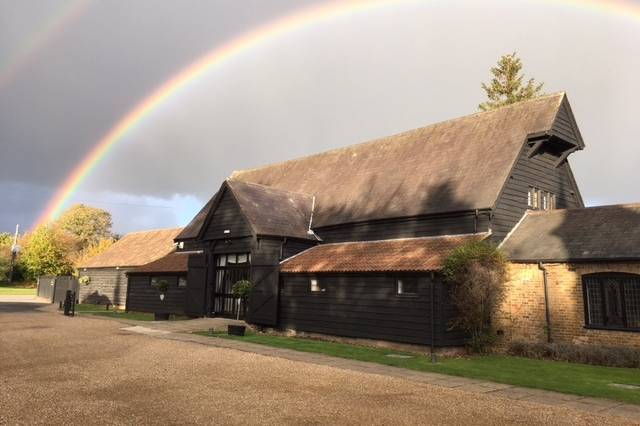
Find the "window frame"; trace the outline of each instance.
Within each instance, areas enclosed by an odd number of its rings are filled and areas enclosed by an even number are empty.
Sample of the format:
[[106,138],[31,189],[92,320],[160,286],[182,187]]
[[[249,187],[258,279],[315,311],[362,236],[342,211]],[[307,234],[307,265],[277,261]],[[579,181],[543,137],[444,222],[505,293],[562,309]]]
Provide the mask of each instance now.
[[[188,284],[187,281],[187,277],[185,276],[178,276],[177,281],[177,287],[180,288],[186,288]],[[183,286],[182,284],[181,286],[181,282],[184,282]]]
[[[606,325],[607,307],[607,299],[604,282],[608,278],[610,279],[633,278],[640,282],[640,274],[620,272],[597,272],[599,273],[584,274],[581,276],[582,284],[582,289],[584,312],[584,328],[589,329],[606,330],[630,332],[640,332],[640,327],[629,327],[627,316],[627,304],[624,293],[624,286],[620,280],[617,284],[617,290],[620,297],[621,314],[623,326]],[[602,295],[601,306],[603,325],[598,325],[590,324],[590,319],[589,302],[587,294],[587,279],[598,279],[598,286]]]
[[535,186],[529,186],[527,194],[527,209],[531,210],[535,210],[546,211],[553,210],[557,208],[557,198],[555,193],[550,191],[546,191],[539,188]]
[[[308,280],[308,287],[307,287],[310,294],[322,294],[326,293],[326,288],[323,284],[319,277],[315,276],[310,276]],[[315,281],[317,289],[315,291],[313,282]]]
[[[394,276],[395,290],[395,295],[398,297],[402,297],[415,298],[420,296],[419,288],[419,276],[407,275],[409,276]],[[413,281],[413,284],[415,284],[415,292],[406,292],[404,291],[400,292],[400,287],[401,287],[400,283],[409,281],[409,280]]]

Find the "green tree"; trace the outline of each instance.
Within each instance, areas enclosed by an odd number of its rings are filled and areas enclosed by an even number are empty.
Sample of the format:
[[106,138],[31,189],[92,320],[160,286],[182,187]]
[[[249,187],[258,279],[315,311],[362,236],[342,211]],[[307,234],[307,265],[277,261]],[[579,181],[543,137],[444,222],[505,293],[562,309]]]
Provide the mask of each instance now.
[[0,282],[8,280],[9,273],[12,253],[11,252],[11,248],[13,244],[13,240],[14,236],[9,233],[0,233]]
[[112,218],[110,213],[105,210],[88,206],[82,204],[78,204],[71,207],[60,216],[56,223],[63,229],[76,236],[78,240],[80,251],[89,247],[98,245],[101,240],[112,240],[113,236],[111,231],[112,223]]
[[516,51],[511,54],[503,55],[499,60],[496,67],[491,67],[491,72],[493,76],[489,84],[482,83],[482,87],[487,94],[488,100],[479,105],[479,110],[486,111],[524,100],[534,98],[542,95],[543,83],[537,83],[533,78],[529,79],[527,83],[523,85],[524,76],[520,73],[522,69],[522,62],[516,55]]
[[10,248],[0,244],[0,282],[8,280],[9,270],[10,270],[11,254]]
[[30,234],[25,237],[24,247],[19,259],[25,268],[28,275],[32,278],[36,278],[42,275],[64,275],[71,274],[74,270],[72,259],[72,254],[78,249],[79,241],[76,236],[65,230],[57,224],[39,226]]

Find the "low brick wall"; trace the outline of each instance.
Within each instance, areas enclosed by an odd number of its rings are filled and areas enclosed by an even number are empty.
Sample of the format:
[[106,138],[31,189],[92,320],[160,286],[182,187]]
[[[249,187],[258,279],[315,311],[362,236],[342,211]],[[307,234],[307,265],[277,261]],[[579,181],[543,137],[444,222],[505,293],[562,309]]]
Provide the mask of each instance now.
[[[548,290],[552,336],[555,342],[592,344],[612,346],[626,346],[640,348],[640,332],[598,330],[585,328],[584,302],[582,288],[582,275],[600,272],[622,272],[640,274],[640,262],[633,263],[559,263],[545,264],[548,272]],[[536,341],[547,342],[546,327],[543,273],[536,264],[509,264],[510,279],[507,283],[507,296],[496,318],[496,328],[503,333],[499,340],[499,346],[505,348],[509,342],[517,340],[528,342]]]
[[127,287],[127,279],[126,272],[130,269],[122,268],[88,268],[79,270],[79,277],[88,276],[90,280],[89,284],[79,284],[79,297],[80,303],[90,303],[109,304],[124,308],[126,303]]

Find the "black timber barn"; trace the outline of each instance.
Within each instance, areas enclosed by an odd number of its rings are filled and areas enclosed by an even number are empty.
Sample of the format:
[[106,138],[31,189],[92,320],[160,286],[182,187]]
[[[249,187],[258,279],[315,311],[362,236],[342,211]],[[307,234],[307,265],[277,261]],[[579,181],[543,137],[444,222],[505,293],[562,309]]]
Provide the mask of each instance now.
[[239,279],[250,279],[254,285],[246,320],[262,326],[351,337],[416,344],[448,346],[464,343],[465,337],[447,327],[453,313],[439,272],[443,260],[454,247],[469,239],[489,238],[500,243],[529,209],[544,209],[584,207],[568,162],[568,155],[585,147],[565,93],[557,93],[490,111],[458,118],[381,139],[258,168],[234,172],[176,239],[181,250],[190,252],[184,312],[192,316],[236,314],[230,288]]

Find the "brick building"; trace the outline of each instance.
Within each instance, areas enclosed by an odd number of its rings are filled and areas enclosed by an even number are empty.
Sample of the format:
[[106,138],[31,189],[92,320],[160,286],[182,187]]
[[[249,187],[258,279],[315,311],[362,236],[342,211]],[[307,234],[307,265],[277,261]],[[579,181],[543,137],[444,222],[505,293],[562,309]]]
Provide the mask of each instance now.
[[507,296],[497,320],[497,326],[503,336],[502,344],[512,341],[545,341],[640,347],[640,204],[632,204],[574,209],[528,212],[501,245],[511,260],[510,280],[507,284]]

